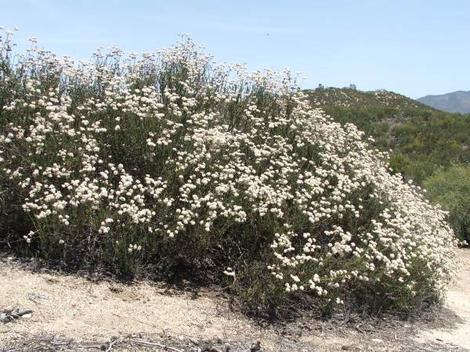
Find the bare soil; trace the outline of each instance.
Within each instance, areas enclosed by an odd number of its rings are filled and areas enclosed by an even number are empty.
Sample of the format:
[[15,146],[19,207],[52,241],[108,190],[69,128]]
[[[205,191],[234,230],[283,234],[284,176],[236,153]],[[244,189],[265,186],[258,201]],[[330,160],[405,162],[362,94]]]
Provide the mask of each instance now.
[[5,323],[0,322],[0,351],[139,351],[143,350],[179,352],[186,351],[408,351],[470,351],[470,250],[461,250],[459,254],[465,262],[455,284],[449,291],[446,307],[438,312],[430,313],[416,321],[401,321],[395,318],[362,318],[358,316],[345,317],[337,316],[327,321],[304,317],[287,323],[261,324],[232,309],[229,299],[220,291],[207,289],[195,291],[173,290],[153,282],[143,281],[129,285],[109,280],[94,281],[79,275],[63,274],[46,270],[34,271],[12,258],[0,260],[0,312],[18,308],[34,312]]
[[445,343],[451,343],[466,349],[470,350],[470,250],[466,249],[459,252],[462,263],[462,268],[457,276],[454,284],[447,293],[446,308],[458,315],[460,321],[455,327],[451,328],[445,326],[439,329],[427,329],[421,332],[418,336],[417,341],[431,341],[429,340],[441,341]]

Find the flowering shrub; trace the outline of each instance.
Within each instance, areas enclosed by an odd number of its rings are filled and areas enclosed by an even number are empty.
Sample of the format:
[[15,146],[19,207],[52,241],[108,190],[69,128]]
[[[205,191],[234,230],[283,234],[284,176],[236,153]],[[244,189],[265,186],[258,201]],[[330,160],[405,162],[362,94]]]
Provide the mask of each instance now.
[[352,124],[341,126],[308,104],[288,73],[279,75],[271,72],[249,74],[240,66],[217,66],[188,39],[170,49],[154,54],[124,56],[117,48],[105,53],[98,52],[93,63],[76,63],[37,48],[34,43],[26,56],[14,60],[10,51],[11,41],[8,35],[2,38],[0,56],[0,163],[3,200],[2,212],[10,214],[1,218],[2,236],[19,249],[68,263],[102,263],[122,273],[131,273],[148,263],[162,273],[168,270],[212,271],[216,282],[232,282],[236,291],[254,306],[277,306],[300,290],[313,296],[325,307],[360,302],[376,308],[387,307],[408,310],[423,302],[439,298],[453,271],[455,240],[442,212],[425,201],[418,188],[389,173],[385,154],[370,148],[362,133]]

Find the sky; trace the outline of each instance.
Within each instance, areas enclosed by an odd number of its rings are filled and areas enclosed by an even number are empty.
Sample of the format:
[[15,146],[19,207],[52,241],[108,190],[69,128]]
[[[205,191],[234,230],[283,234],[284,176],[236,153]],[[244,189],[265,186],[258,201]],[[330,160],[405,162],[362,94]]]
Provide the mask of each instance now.
[[175,43],[181,34],[187,34],[219,62],[244,63],[252,70],[268,68],[279,70],[288,68],[303,75],[302,88],[314,88],[319,85],[341,87],[355,84],[359,90],[387,89],[415,98],[430,94],[437,94],[460,90],[470,90],[470,1],[466,0],[309,0],[239,0],[235,1],[223,0],[153,0],[0,0],[0,25],[7,28],[20,27],[15,36],[19,51],[27,48],[27,37],[37,37],[41,47],[61,55],[68,55],[78,59],[90,58],[96,48],[116,46],[132,52],[149,52],[168,47]]

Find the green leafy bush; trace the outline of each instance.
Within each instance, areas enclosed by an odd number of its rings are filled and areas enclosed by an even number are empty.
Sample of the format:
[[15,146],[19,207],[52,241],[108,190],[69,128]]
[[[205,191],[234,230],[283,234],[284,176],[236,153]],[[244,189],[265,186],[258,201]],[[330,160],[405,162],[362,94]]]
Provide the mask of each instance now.
[[443,208],[449,211],[449,220],[456,234],[462,239],[470,243],[470,166],[466,165],[458,165],[439,172],[425,180],[424,185],[430,198],[435,202],[442,205]]
[[2,211],[0,239],[20,251],[77,266],[100,264],[127,276],[150,266],[160,275],[204,275],[214,283],[229,283],[252,310],[276,309],[300,293],[314,297],[318,306],[329,312],[337,305],[365,305],[373,309],[410,310],[440,298],[454,268],[453,253],[456,242],[442,212],[424,200],[420,189],[389,173],[386,155],[370,147],[362,134],[353,124],[340,125],[310,105],[289,74],[247,73],[239,66],[217,66],[188,39],[161,53],[133,57],[116,50],[96,55],[94,63],[78,65],[33,46],[26,57],[12,61],[7,38],[0,52],[0,90],[3,94],[0,109],[0,176],[2,188]]

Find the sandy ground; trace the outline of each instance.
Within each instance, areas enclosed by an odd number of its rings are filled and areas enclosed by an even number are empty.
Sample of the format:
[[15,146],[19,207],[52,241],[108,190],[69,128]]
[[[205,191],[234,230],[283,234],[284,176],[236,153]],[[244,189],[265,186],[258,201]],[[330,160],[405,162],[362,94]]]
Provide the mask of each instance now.
[[[263,351],[464,351],[470,348],[470,251],[462,251],[462,257],[468,261],[455,286],[449,292],[448,308],[456,313],[462,320],[452,329],[431,329],[405,322],[381,330],[359,322],[343,327],[329,323],[302,319],[293,323],[263,327],[241,314],[230,309],[228,300],[215,291],[201,291],[197,294],[165,289],[150,281],[127,285],[110,281],[93,282],[77,275],[30,271],[12,260],[0,260],[0,310],[17,307],[33,310],[33,315],[7,323],[0,323],[0,351],[56,350],[90,350],[101,346],[80,344],[88,341],[105,343],[104,350],[143,350],[142,346],[119,344],[109,345],[110,338],[131,335],[149,341],[165,341],[179,347],[173,351],[204,351],[202,342],[220,346],[214,352],[223,350],[224,344],[232,346],[230,351],[249,351],[253,343],[259,341]],[[65,343],[46,346],[46,337],[55,341],[75,341],[73,346],[67,349]],[[29,341],[42,339],[42,343],[33,348]],[[156,351],[164,350],[155,345],[148,347]]]
[[470,350],[470,250],[461,250],[459,254],[462,260],[462,269],[456,279],[454,286],[451,287],[447,295],[447,300],[446,304],[447,308],[456,313],[461,318],[461,322],[452,329],[434,329],[424,330],[417,338],[418,341],[428,341],[432,340],[450,343]]

